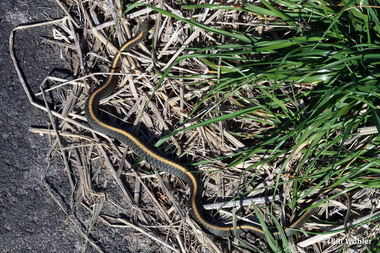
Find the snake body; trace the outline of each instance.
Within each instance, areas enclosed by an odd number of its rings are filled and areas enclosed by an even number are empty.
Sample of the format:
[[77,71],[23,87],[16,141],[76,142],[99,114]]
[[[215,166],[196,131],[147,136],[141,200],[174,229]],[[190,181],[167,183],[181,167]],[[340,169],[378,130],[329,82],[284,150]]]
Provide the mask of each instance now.
[[[262,227],[258,225],[244,222],[237,222],[236,226],[223,224],[215,224],[205,217],[201,201],[202,189],[202,185],[196,172],[178,163],[164,157],[158,153],[152,148],[142,142],[139,138],[129,131],[110,125],[100,117],[98,108],[102,99],[112,94],[117,84],[118,78],[115,74],[119,72],[121,67],[121,60],[122,52],[126,52],[140,43],[148,35],[148,22],[146,21],[140,25],[140,28],[136,35],[123,45],[115,56],[110,69],[110,74],[104,81],[87,99],[85,109],[85,114],[89,124],[95,130],[118,140],[126,145],[139,156],[155,167],[176,176],[188,184],[191,190],[189,203],[190,213],[197,223],[212,234],[222,237],[234,235],[236,231],[252,232],[262,237],[266,237]],[[299,218],[288,227],[283,230],[287,237],[291,235],[307,221],[314,212],[316,208],[310,208],[303,213]],[[271,233],[276,239],[281,239],[280,233],[277,231]],[[327,189],[322,192],[340,191],[336,189]],[[316,205],[319,201],[315,201],[312,205]]]

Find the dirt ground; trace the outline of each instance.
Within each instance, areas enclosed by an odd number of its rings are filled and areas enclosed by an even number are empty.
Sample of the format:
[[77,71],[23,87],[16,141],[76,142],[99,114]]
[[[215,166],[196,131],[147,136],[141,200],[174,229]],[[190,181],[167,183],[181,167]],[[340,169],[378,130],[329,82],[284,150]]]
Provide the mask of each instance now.
[[[69,214],[63,212],[49,194],[42,180],[47,168],[46,155],[49,149],[49,139],[30,132],[29,127],[38,126],[46,127],[49,121],[47,114],[37,109],[30,104],[18,78],[10,57],[8,41],[10,33],[15,26],[24,23],[30,23],[60,18],[64,15],[54,1],[40,0],[26,1],[22,0],[1,0],[0,5],[0,68],[1,72],[0,105],[0,147],[0,190],[1,194],[0,201],[0,252],[99,252],[99,250],[91,247],[75,225],[69,221]],[[41,27],[16,32],[15,39],[15,53],[24,75],[30,86],[37,89],[42,80],[49,74],[65,77],[72,75],[69,65],[64,58],[59,55],[59,48],[45,42],[42,38],[52,38],[52,27]],[[149,252],[150,244],[144,245],[140,242],[135,245],[127,245],[124,240],[117,240],[110,235],[106,227],[100,235],[98,241],[94,240],[101,250],[105,252]],[[54,173],[48,176],[55,179],[55,185],[60,185],[60,180],[65,180],[59,174],[64,166],[58,162],[49,168]]]
[[[66,216],[57,206],[46,191],[41,179],[46,167],[45,157],[48,146],[48,140],[28,131],[30,126],[46,125],[47,116],[30,104],[21,86],[10,58],[8,43],[9,34],[14,27],[22,23],[35,22],[49,18],[58,18],[61,13],[53,1],[25,1],[3,0],[0,4],[0,32],[1,36],[0,59],[1,78],[0,107],[1,116],[0,123],[0,168],[1,172],[0,183],[1,192],[0,205],[0,252],[73,252],[78,251],[84,246],[84,240],[79,236],[78,232],[70,223],[66,222]],[[43,28],[19,32],[16,36],[16,54],[23,67],[25,77],[32,85],[37,86],[46,75],[55,68],[64,68],[65,62],[55,62],[51,60],[58,51],[46,43],[41,43],[41,37],[48,37],[52,32]]]

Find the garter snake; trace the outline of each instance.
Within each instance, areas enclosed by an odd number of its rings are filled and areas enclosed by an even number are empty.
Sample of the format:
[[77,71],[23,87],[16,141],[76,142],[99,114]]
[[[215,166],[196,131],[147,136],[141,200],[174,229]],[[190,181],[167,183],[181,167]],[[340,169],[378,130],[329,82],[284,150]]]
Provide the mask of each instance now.
[[[111,94],[116,86],[118,77],[115,73],[119,73],[121,66],[121,53],[129,50],[137,45],[146,37],[148,32],[147,26],[147,20],[140,25],[140,28],[136,35],[122,46],[116,55],[111,65],[110,74],[105,80],[87,99],[85,109],[85,114],[89,124],[92,128],[98,131],[118,140],[126,145],[139,156],[155,167],[176,176],[189,185],[191,191],[189,203],[191,216],[195,219],[195,221],[205,229],[215,235],[223,237],[233,235],[235,231],[252,232],[262,237],[266,236],[261,226],[249,223],[239,223],[235,226],[229,225],[221,225],[215,224],[209,221],[204,214],[201,202],[202,186],[200,181],[196,173],[185,166],[166,158],[159,154],[152,148],[141,141],[133,134],[129,131],[110,125],[101,118],[98,111],[101,99],[105,98]],[[316,208],[309,208],[294,222],[288,227],[284,229],[285,235],[290,236],[307,221],[314,212]],[[323,194],[334,191],[341,191],[340,189],[332,188],[330,189],[323,189],[321,194],[318,195],[318,199]],[[279,232],[273,232],[273,236],[279,240],[281,237]],[[311,206],[316,206],[321,200],[313,202]],[[343,192],[349,201],[348,205],[350,208],[350,203],[349,196]],[[346,216],[345,225],[347,222],[347,214]],[[347,213],[350,212],[348,207]]]

